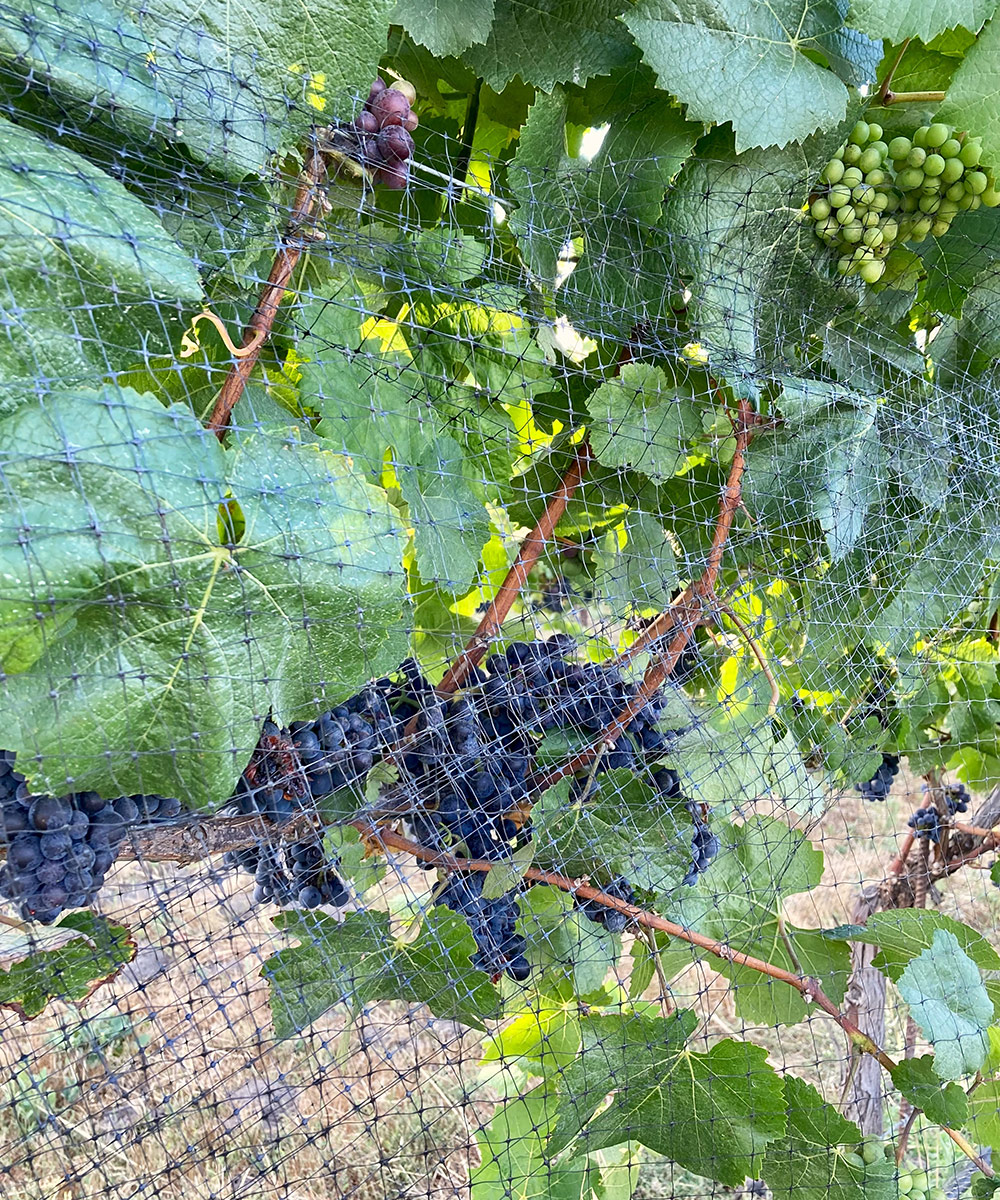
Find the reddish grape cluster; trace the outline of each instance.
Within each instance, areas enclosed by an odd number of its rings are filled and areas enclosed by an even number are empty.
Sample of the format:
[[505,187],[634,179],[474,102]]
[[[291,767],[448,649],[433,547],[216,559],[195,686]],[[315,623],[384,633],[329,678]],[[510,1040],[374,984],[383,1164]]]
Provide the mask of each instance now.
[[373,173],[375,182],[392,189],[400,190],[406,187],[410,161],[414,148],[414,142],[411,135],[418,125],[418,118],[410,107],[417,97],[414,86],[405,80],[396,80],[389,86],[379,77],[373,83],[363,110],[352,124],[357,136],[359,161]]

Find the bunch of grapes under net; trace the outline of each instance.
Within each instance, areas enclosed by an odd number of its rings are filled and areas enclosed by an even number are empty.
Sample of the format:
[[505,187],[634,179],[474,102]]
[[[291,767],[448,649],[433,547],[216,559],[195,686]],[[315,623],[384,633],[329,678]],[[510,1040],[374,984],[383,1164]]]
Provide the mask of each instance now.
[[255,876],[254,900],[258,903],[271,902],[280,905],[296,905],[311,910],[323,904],[343,908],[350,900],[350,892],[337,872],[338,860],[326,853],[321,832],[317,831],[292,842],[268,842],[226,853],[225,862]]
[[916,838],[927,839],[935,844],[939,844],[941,831],[939,814],[935,807],[923,807],[916,810],[909,818],[908,825],[913,831]]
[[526,944],[523,936],[515,931],[519,912],[515,892],[509,892],[495,899],[484,899],[482,895],[485,877],[482,872],[451,872],[437,896],[436,902],[465,918],[477,947],[472,963],[494,978],[505,973],[518,982],[526,980],[530,973],[530,966],[525,955]]
[[132,796],[107,800],[90,791],[58,797],[31,794],[23,775],[14,768],[15,756],[7,751],[0,751],[0,830],[8,844],[6,862],[0,869],[0,894],[16,904],[23,918],[47,924],[54,922],[65,909],[85,907],[94,901],[129,826],[140,818],[140,808]]
[[837,253],[837,271],[843,275],[857,275],[868,285],[880,281],[886,269],[885,259],[895,244],[923,242],[928,236],[942,237],[961,212],[1000,205],[1000,195],[992,169],[981,165],[981,141],[940,122],[918,127],[910,137],[900,135],[885,142],[881,125],[859,120],[848,139],[824,167],[808,208],[818,238]]
[[[625,914],[615,909],[607,907],[593,900],[574,897],[574,905],[581,914],[593,922],[605,928],[608,932],[620,934],[627,928],[630,918]],[[629,882],[623,877],[617,877],[601,888],[605,894],[629,904],[635,904],[635,894]]]
[[865,800],[874,801],[881,801],[885,800],[900,769],[899,756],[883,753],[882,762],[870,780],[855,785],[857,789]]
[[967,812],[971,803],[972,797],[964,784],[960,783],[944,785],[942,790],[948,813],[952,816]]
[[[868,1168],[895,1159],[895,1146],[870,1136],[854,1148],[843,1146],[839,1148],[840,1155],[853,1170],[861,1174],[862,1187]],[[907,1168],[903,1163],[897,1169],[894,1191],[897,1196],[909,1200],[947,1200],[947,1194],[944,1189],[932,1185],[931,1177],[925,1170]],[[885,1181],[881,1173],[872,1181],[875,1189],[885,1189]]]
[[325,136],[332,148],[360,163],[372,172],[374,182],[391,189],[402,190],[407,186],[410,162],[414,149],[412,134],[420,122],[410,106],[416,101],[416,90],[408,81],[400,79],[388,85],[377,76],[362,110],[351,124],[340,124],[325,131]]

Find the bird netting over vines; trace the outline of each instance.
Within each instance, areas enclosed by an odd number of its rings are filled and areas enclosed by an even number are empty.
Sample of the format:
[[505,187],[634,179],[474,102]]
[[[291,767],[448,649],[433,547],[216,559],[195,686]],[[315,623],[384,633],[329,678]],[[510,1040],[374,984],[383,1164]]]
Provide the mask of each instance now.
[[603,1200],[729,1194],[840,1200],[992,1196],[1000,1108],[1000,586],[1000,17],[995,0],[533,0],[319,0],[315,3],[12,0],[0,13],[0,1196],[12,1199]]

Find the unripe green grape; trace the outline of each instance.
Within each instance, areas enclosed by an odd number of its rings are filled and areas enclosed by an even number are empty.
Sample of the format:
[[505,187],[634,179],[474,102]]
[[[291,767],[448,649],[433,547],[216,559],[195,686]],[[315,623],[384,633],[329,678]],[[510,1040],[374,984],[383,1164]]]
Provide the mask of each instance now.
[[906,1172],[902,1172],[897,1179],[897,1189],[900,1194],[908,1194],[912,1186],[912,1176]]
[[901,135],[892,139],[888,146],[888,155],[895,161],[903,160],[907,157],[912,147],[911,140]]
[[975,167],[980,161],[982,145],[980,137],[967,140],[961,148],[959,155],[960,161],[967,167]]
[[874,1140],[866,1140],[861,1146],[859,1151],[866,1164],[871,1165],[883,1158],[882,1145]]
[[883,161],[883,155],[873,146],[866,149],[861,155],[857,164],[860,169],[864,172],[872,171],[880,167]]
[[852,188],[863,182],[864,174],[858,168],[853,166],[846,168],[841,180],[844,185]]
[[980,195],[985,191],[988,185],[987,177],[985,173],[979,170],[974,170],[967,174],[964,181],[965,190],[973,195]]
[[906,164],[911,167],[921,167],[925,161],[927,156],[926,152],[922,147],[914,146],[906,157]]
[[939,154],[935,153],[927,156],[923,165],[923,169],[926,176],[933,177],[941,176],[945,168],[945,159]]
[[890,219],[883,222],[879,227],[883,238],[883,244],[890,243],[897,239],[899,228],[897,221]]
[[853,201],[859,204],[868,205],[874,200],[876,194],[874,188],[864,183],[862,183],[852,189],[852,197]]
[[862,242],[866,247],[877,248],[883,243],[884,235],[878,227],[874,228],[865,229],[862,236]]
[[881,140],[883,136],[883,127],[879,124],[875,122],[870,122],[868,128],[868,140],[873,143]]
[[889,196],[884,193],[876,193],[874,200],[871,203],[871,208],[875,211],[881,212],[887,210],[889,203]]
[[958,202],[966,195],[964,183],[960,182],[956,182],[946,189],[945,196],[949,201]]
[[926,1191],[926,1200],[948,1200],[946,1191],[940,1187],[933,1187]]
[[912,1190],[924,1192],[930,1187],[930,1178],[928,1174],[925,1170],[917,1170],[911,1172],[912,1180]]
[[900,206],[901,200],[897,192],[893,191],[885,193],[886,204],[884,210],[888,213],[895,212]]
[[931,231],[931,237],[940,238],[949,231],[951,224],[950,218],[943,218],[939,217],[932,226]]
[[911,193],[904,196],[900,202],[900,206],[903,212],[910,213],[917,211],[919,201],[919,197]]
[[951,131],[950,127],[937,121],[929,126],[925,138],[924,145],[930,148],[935,149],[943,145],[951,135]]
[[837,183],[841,180],[846,166],[840,158],[833,158],[827,164],[821,173],[820,178],[822,181],[832,185]]
[[835,241],[839,240],[841,227],[834,216],[830,216],[823,221],[817,224],[815,228],[818,236],[825,241]]
[[932,217],[923,216],[913,224],[908,240],[922,242],[930,232],[933,224]]
[[857,220],[841,227],[841,237],[844,242],[850,244],[856,244],[860,242],[864,233],[864,227],[861,221]]
[[955,157],[946,160],[945,164],[941,177],[943,184],[950,185],[961,179],[964,174],[965,168],[960,159]]
[[[842,1156],[845,1162],[856,1168],[863,1170],[866,1164],[862,1156],[852,1151],[843,1151]],[[864,268],[863,266],[862,273]]]
[[860,147],[864,145],[869,141],[870,127],[865,121],[859,120],[854,127],[848,139],[849,143],[853,144]]
[[941,202],[938,196],[922,196],[919,202],[919,210],[924,213],[934,213],[938,211]]
[[860,146],[851,144],[846,147],[842,157],[843,161],[850,166],[856,165],[859,162],[863,152]]
[[997,207],[1000,203],[1000,192],[994,187],[988,187],[979,197],[983,205],[989,208]]
[[920,189],[919,189],[921,196],[932,196],[940,194],[941,190],[941,182],[939,177],[937,178],[926,178],[924,183]]
[[850,203],[851,197],[851,191],[846,185],[838,184],[832,188],[829,194],[828,201],[832,208],[839,208]]
[[973,195],[969,197],[971,202],[968,207],[968,211],[976,211],[981,205],[981,199],[980,195]]
[[929,126],[919,126],[914,132],[912,140],[914,146],[924,147],[926,143],[926,138]]
[[[859,275],[866,284],[873,284],[879,281],[885,271],[885,262],[877,260],[863,262],[858,271]],[[853,1156],[859,1159],[864,1167],[866,1161],[859,1155]]]
[[962,147],[961,143],[954,137],[951,137],[943,143],[938,152],[946,159],[954,158],[958,156]]
[[868,211],[861,216],[862,225],[867,228],[877,227],[882,218],[879,213],[872,211]]
[[959,210],[959,206],[957,202],[946,198],[941,201],[938,211],[939,218],[946,218],[950,219],[954,217]]
[[843,256],[838,259],[837,266],[837,271],[842,275],[847,275],[851,270],[854,264],[852,258],[849,256]]
[[830,216],[831,210],[831,206],[829,200],[823,197],[819,197],[810,204],[810,214],[814,220],[821,221]]
[[839,224],[845,225],[855,220],[855,210],[853,206],[848,203],[836,209],[836,218]]
[[925,177],[923,171],[917,168],[909,167],[898,173],[896,181],[898,186],[905,191],[911,191],[922,187]]
[[964,192],[962,197],[958,202],[959,209],[965,211],[971,210],[973,208],[974,202],[979,198],[968,192]]
[[887,177],[885,173],[882,169],[878,168],[868,172],[864,175],[864,182],[874,187],[879,186],[886,182]]
[[923,1190],[913,1187],[909,1193],[910,1200],[925,1200],[925,1193]]

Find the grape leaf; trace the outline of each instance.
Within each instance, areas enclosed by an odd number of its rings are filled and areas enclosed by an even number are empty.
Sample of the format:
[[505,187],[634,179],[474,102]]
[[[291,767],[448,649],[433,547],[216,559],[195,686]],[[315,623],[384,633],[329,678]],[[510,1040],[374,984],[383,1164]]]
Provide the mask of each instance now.
[[[824,991],[838,1002],[843,997],[851,965],[846,945],[830,955],[821,932],[801,929],[784,920],[781,903],[785,897],[815,888],[822,876],[823,856],[804,836],[780,822],[757,817],[741,827],[715,821],[711,826],[723,845],[720,853],[691,889],[681,889],[671,897],[670,915],[686,927],[794,973],[820,978]],[[740,965],[712,959],[712,967],[731,980],[736,1007],[745,1021],[755,1024],[792,1024],[804,1019],[810,1010],[798,990]]]
[[982,1065],[989,1048],[986,1032],[993,1017],[994,1008],[984,986],[977,966],[962,949],[956,937],[942,928],[934,932],[931,947],[913,958],[897,981],[900,994],[910,1007],[911,1015],[935,1051],[933,1063],[935,1073],[945,1079],[955,1079],[974,1072]]
[[435,56],[443,57],[459,55],[470,46],[484,42],[488,37],[494,14],[494,0],[396,0],[396,6],[391,18],[392,22],[403,26],[414,40],[427,47]]
[[57,924],[38,937],[33,936],[18,947],[13,947],[5,940],[0,946],[0,961],[15,959],[9,966],[0,966],[0,1007],[12,1008],[25,1022],[37,1017],[51,1001],[80,1002],[92,995],[101,985],[112,978],[135,956],[136,946],[128,929],[90,912],[73,912],[63,916]]
[[942,1083],[934,1068],[935,1059],[933,1055],[924,1055],[915,1058],[901,1059],[892,1073],[893,1083],[907,1100],[915,1107],[923,1110],[928,1119],[939,1125],[958,1128],[964,1125],[968,1116],[968,1101],[965,1093],[959,1085],[953,1082]]
[[792,1075],[785,1075],[785,1094],[788,1116],[788,1135],[768,1146],[761,1175],[776,1200],[896,1200],[895,1165],[882,1158],[862,1169],[844,1159],[840,1147],[853,1152],[861,1141],[861,1133],[856,1125],[846,1120],[808,1083]]
[[968,1102],[970,1115],[969,1132],[976,1145],[984,1143],[992,1148],[994,1153],[1000,1152],[1000,1081],[988,1080],[978,1086],[968,1097]]
[[[850,0],[848,19],[852,26],[875,37],[898,43],[907,38],[915,37],[926,43],[941,34],[958,26],[962,26],[975,34],[996,10],[996,0],[887,0]],[[946,86],[944,80],[933,85],[939,88]]]
[[[993,163],[1000,159],[1000,92],[996,83],[1000,69],[1000,21],[994,16],[968,51],[952,78],[945,98],[936,115],[936,119],[956,125],[960,130],[967,130],[983,138],[983,162]],[[967,0],[962,7],[975,8],[975,14],[965,13],[972,21],[982,16],[979,25],[997,6],[987,0]]]
[[929,238],[917,247],[927,274],[920,296],[930,306],[945,314],[960,316],[966,295],[976,278],[1000,258],[1000,224],[993,210],[981,208],[975,212],[966,212],[942,238]]
[[300,945],[280,950],[265,962],[260,973],[268,981],[275,1032],[281,1038],[300,1032],[338,1002],[360,1007],[378,1000],[401,1000],[426,1003],[433,1013],[484,1030],[484,1021],[501,1015],[501,998],[486,974],[470,965],[476,947],[465,920],[445,909],[433,908],[425,915],[418,938],[402,945],[393,939],[387,914],[373,911],[349,913],[342,922],[326,915],[286,912],[275,918],[277,928],[300,940]]
[[[476,1133],[482,1160],[469,1179],[474,1200],[603,1200],[607,1195],[605,1184],[624,1171],[629,1188],[624,1195],[632,1196],[637,1168],[634,1156],[594,1154],[552,1162],[545,1148],[546,1137],[558,1118],[559,1107],[558,1096],[544,1083],[498,1107],[489,1125]],[[631,1163],[615,1161],[628,1158]]]
[[848,926],[826,931],[824,935],[879,946],[879,952],[872,964],[896,982],[909,962],[916,956],[932,947],[934,935],[940,930],[946,931],[954,937],[963,950],[977,966],[985,970],[1000,970],[1000,955],[981,934],[951,917],[932,909],[900,909],[872,914],[864,926]]
[[615,18],[621,7],[614,0],[496,0],[494,20],[484,45],[471,45],[462,57],[498,93],[516,76],[545,92],[550,92],[556,84],[571,82],[582,86],[591,76],[609,74],[612,70],[629,62],[634,52],[627,34]]
[[632,510],[626,515],[625,520],[605,533],[595,554],[595,585],[600,596],[616,616],[626,616],[632,609],[661,611],[667,607],[677,587],[679,576],[673,548],[659,520],[645,513]]
[[[165,352],[183,328],[182,305],[199,303],[203,293],[195,266],[166,233],[159,221],[118,182],[72,151],[47,143],[31,132],[0,118],[0,189],[5,197],[0,217],[0,262],[6,283],[0,342],[0,375],[5,385],[0,411],[38,393],[39,380],[87,381],[132,362],[143,339],[148,353]],[[107,302],[112,288],[117,303]]]
[[532,966],[532,984],[541,994],[569,1002],[593,996],[599,992],[620,948],[620,940],[578,912],[564,893],[550,888],[532,888],[519,902],[521,916],[517,926],[527,941],[526,955]]
[[[257,739],[261,717],[271,707],[285,719],[314,713],[318,686],[342,696],[380,669],[395,666],[405,652],[400,635],[405,535],[382,493],[366,484],[340,455],[262,435],[245,437],[228,455],[185,407],[164,408],[155,398],[108,386],[100,391],[61,392],[36,409],[22,409],[0,422],[0,453],[6,486],[0,509],[0,563],[6,582],[2,611],[12,623],[33,617],[38,639],[36,662],[25,673],[7,677],[0,703],[10,742],[35,786],[65,793],[68,782],[108,794],[160,792],[202,807],[226,798]],[[219,506],[228,491],[241,508],[246,530],[234,546],[219,520]],[[365,612],[363,632],[357,626],[357,611]]]
[[993,263],[977,275],[966,295],[957,332],[970,349],[972,362],[968,364],[975,371],[977,363],[979,371],[993,362],[1000,354],[1000,265]]
[[597,459],[606,466],[617,467],[629,466],[654,478],[663,479],[673,475],[686,463],[689,444],[703,432],[698,400],[709,395],[706,383],[699,388],[697,379],[679,367],[671,366],[669,375],[664,368],[643,363],[627,363],[616,378],[603,384],[588,398],[587,407],[593,423],[590,431],[591,445]]
[[[689,119],[720,124],[730,121],[735,131],[737,151],[759,146],[783,146],[840,123],[846,115],[848,95],[843,82],[803,52],[823,50],[844,24],[835,4],[810,0],[788,0],[762,5],[750,0],[728,0],[713,7],[710,22],[698,0],[643,0],[621,17],[658,76],[659,84],[686,105]],[[841,56],[850,45],[841,36],[835,50]],[[871,47],[866,47],[867,62],[877,66]]]
[[[692,1013],[663,1019],[632,1015],[591,1017],[582,1022],[583,1046],[579,1060],[565,1071],[560,1083],[561,1101],[559,1121],[548,1145],[552,1154],[575,1142],[580,1148],[591,1151],[633,1139],[698,1174],[735,1186],[755,1173],[759,1154],[785,1131],[785,1111],[781,1077],[766,1063],[767,1051],[748,1043],[724,1039],[702,1055],[686,1050],[683,1044],[692,1027]],[[607,1094],[614,1092],[610,1105],[598,1112]]]

